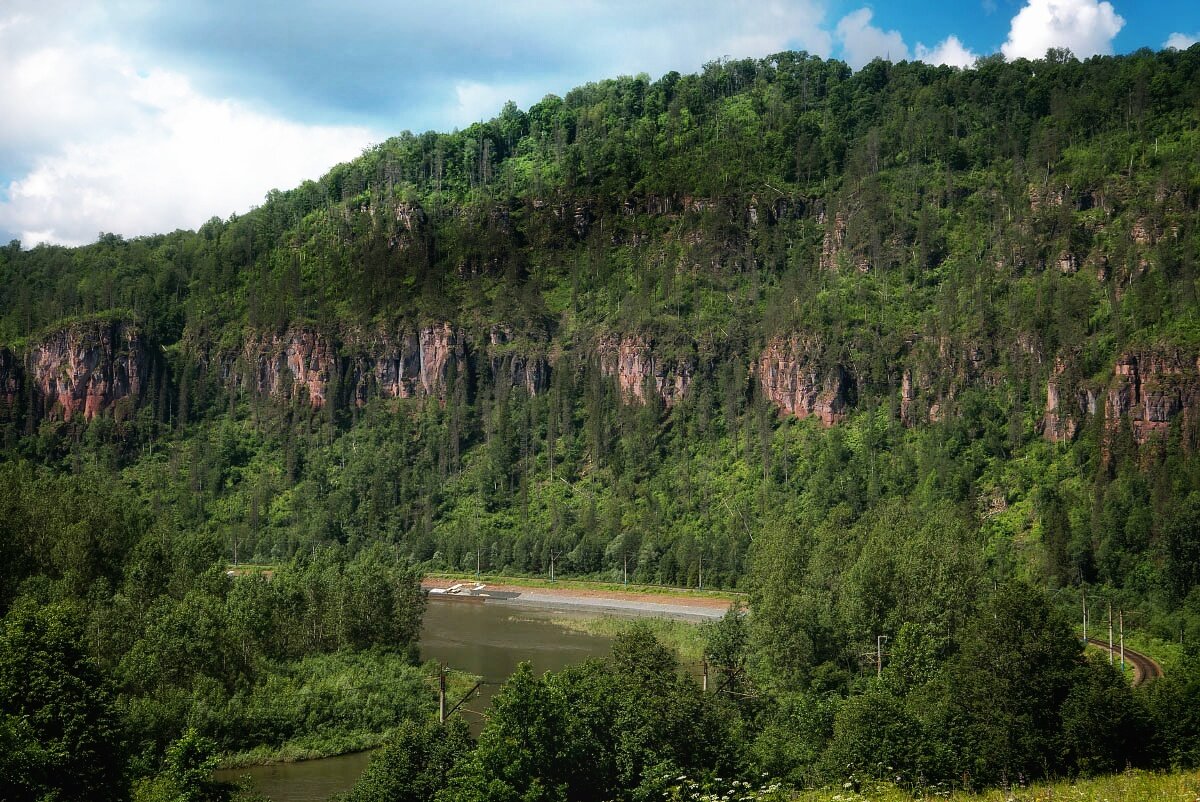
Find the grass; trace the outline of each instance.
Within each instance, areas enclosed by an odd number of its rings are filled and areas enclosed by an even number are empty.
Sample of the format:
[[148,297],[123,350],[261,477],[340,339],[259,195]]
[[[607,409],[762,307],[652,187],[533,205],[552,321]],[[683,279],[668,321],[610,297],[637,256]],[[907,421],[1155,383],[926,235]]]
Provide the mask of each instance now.
[[720,802],[731,799],[761,802],[908,802],[915,800],[948,800],[952,802],[1200,802],[1200,770],[1167,774],[1132,770],[1124,773],[1075,781],[1056,781],[1017,787],[976,792],[956,791],[934,788],[912,790],[884,782],[866,781],[858,790],[848,786],[838,789],[789,791],[774,783],[755,790],[747,786],[701,790],[699,784],[685,779],[671,798],[691,802]]
[[[703,656],[705,642],[704,633],[707,622],[695,622],[646,617],[636,619],[637,623],[648,627],[661,642],[675,651],[684,662],[698,662]],[[553,623],[564,628],[597,636],[612,638],[633,623],[635,619],[608,615],[594,617],[567,617],[555,619]]]
[[1141,771],[1129,771],[1121,774],[1068,782],[1039,783],[1025,787],[992,790],[979,793],[934,791],[916,793],[887,784],[861,789],[860,793],[845,789],[801,792],[791,797],[792,802],[856,802],[860,800],[877,800],[883,802],[944,799],[956,802],[1200,802],[1200,771],[1166,774]]
[[[241,735],[219,759],[222,768],[322,758],[379,747],[403,721],[436,715],[437,664],[428,663],[420,667],[409,665],[401,655],[366,652],[317,655],[282,665],[249,693],[240,696],[222,713],[224,730]],[[462,697],[478,678],[461,671],[447,672],[447,697],[453,701]]]

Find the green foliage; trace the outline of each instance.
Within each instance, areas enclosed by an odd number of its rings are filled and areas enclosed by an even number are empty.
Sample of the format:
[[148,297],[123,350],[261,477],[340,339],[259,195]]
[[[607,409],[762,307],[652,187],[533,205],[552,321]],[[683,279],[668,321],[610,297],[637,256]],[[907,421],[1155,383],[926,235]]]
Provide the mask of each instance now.
[[432,721],[406,721],[382,748],[375,752],[368,767],[351,791],[341,797],[342,802],[381,802],[404,799],[432,799],[459,762],[467,756],[473,744],[465,725],[460,718],[452,718],[442,726]]
[[218,763],[215,753],[216,744],[200,735],[193,729],[189,729],[167,749],[162,769],[155,777],[142,781],[135,785],[133,799],[137,802],[223,802],[230,798],[230,790],[212,779],[212,774]]
[[557,674],[536,677],[525,663],[497,695],[475,751],[438,798],[448,799],[644,800],[660,798],[681,771],[709,772],[728,777],[737,769],[738,746],[727,708],[703,697],[693,678],[681,673],[675,656],[644,627],[632,625],[615,641],[611,657],[567,669]]
[[[1055,612],[1042,592],[1018,581],[1002,585],[982,604],[963,640],[960,651],[950,667],[950,726],[960,734],[959,767],[976,783],[985,785],[1051,775],[1063,769],[1057,740],[1063,727],[1063,709],[1082,666],[1082,648],[1064,617]],[[1084,735],[1072,724],[1076,738]]]
[[[1030,587],[1089,588],[1183,651],[1200,635],[1200,439],[1181,372],[1161,371],[1169,423],[1147,439],[1125,416],[1106,417],[1115,362],[1134,350],[1190,365],[1197,345],[1199,57],[1195,49],[1078,60],[1057,52],[1035,62],[986,58],[971,70],[877,61],[860,70],[800,53],[707,64],[698,74],[604,80],[449,134],[402,134],[249,212],[190,231],[128,240],[107,233],[86,248],[0,248],[0,368],[0,611],[76,609],[77,653],[112,683],[138,741],[131,771],[150,778],[190,726],[221,749],[319,752],[368,741],[423,710],[411,663],[421,614],[417,569],[572,575],[660,584],[749,589],[753,617],[729,617],[707,639],[721,702],[699,699],[672,659],[642,632],[622,639],[612,660],[547,678],[518,676],[455,782],[466,798],[646,798],[683,789],[663,778],[692,772],[700,793],[723,786],[700,775],[754,760],[797,783],[829,781],[846,766],[893,765],[915,789],[925,774],[974,783],[1118,768],[1126,761],[1194,765],[1194,725],[1167,712],[1195,705],[1191,662],[1133,701],[1103,669],[1083,664],[1057,608]],[[37,386],[59,378],[33,357],[46,334],[135,320],[149,355],[138,393],[95,419],[58,420]],[[374,346],[446,321],[458,337],[441,384],[422,398],[380,398]],[[808,395],[846,418],[830,428],[777,413],[764,385],[766,343],[789,344]],[[294,384],[288,358],[249,347],[292,331],[329,341],[333,358],[309,366],[325,381],[323,406]],[[14,777],[34,777],[60,759],[31,720],[4,711],[0,741]],[[625,344],[644,368],[638,402],[612,374],[612,343]],[[337,687],[396,669],[396,692],[336,696]],[[1047,443],[1050,379],[1070,442]],[[405,784],[444,757],[389,768]],[[225,572],[247,560],[272,566],[269,576]],[[887,637],[882,682],[872,682],[874,648]],[[1121,733],[1153,731],[1151,756]],[[138,792],[177,794],[166,778]],[[414,749],[438,739],[406,729]]]
[[30,601],[18,604],[6,614],[0,634],[0,743],[0,796],[12,800],[60,799],[65,800],[118,800],[126,797],[124,748],[127,735],[112,689],[93,661],[83,652],[82,631],[76,611],[60,604],[42,608]]

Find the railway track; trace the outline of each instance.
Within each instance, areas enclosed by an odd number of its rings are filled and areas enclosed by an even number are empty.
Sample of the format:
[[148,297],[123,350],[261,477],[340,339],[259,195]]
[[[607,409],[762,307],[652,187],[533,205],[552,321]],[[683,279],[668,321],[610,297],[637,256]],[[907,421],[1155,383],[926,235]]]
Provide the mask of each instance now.
[[[1148,679],[1161,677],[1163,673],[1161,666],[1154,660],[1146,655],[1126,647],[1124,649],[1125,660],[1133,666],[1134,675],[1132,685],[1138,686]],[[1088,642],[1107,651],[1109,648],[1108,641],[1089,637]],[[1119,647],[1113,646],[1114,659],[1119,659]]]

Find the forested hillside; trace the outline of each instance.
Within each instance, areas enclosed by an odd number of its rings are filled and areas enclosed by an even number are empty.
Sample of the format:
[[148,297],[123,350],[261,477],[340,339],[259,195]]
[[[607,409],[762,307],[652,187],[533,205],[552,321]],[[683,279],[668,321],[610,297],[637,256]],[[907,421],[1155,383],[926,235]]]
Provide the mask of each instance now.
[[[131,696],[177,688],[177,714],[202,677],[212,706],[238,692],[258,658],[127,673],[130,657],[199,593],[214,612],[214,644],[236,630],[235,583],[204,568],[238,562],[285,563],[312,588],[320,571],[384,571],[399,600],[407,567],[504,572],[617,576],[626,559],[635,581],[748,588],[756,681],[765,689],[847,694],[866,673],[860,655],[885,634],[909,662],[872,703],[847,703],[831,753],[786,735],[804,727],[832,739],[836,706],[809,696],[787,702],[753,742],[761,766],[796,779],[871,751],[847,734],[873,731],[876,711],[939,698],[908,723],[931,743],[972,743],[962,754],[929,748],[912,772],[990,782],[1030,773],[1120,768],[1125,742],[1089,753],[1084,719],[1051,763],[1029,763],[1030,741],[997,745],[977,729],[989,704],[970,654],[982,654],[988,610],[1030,617],[1032,631],[1066,634],[1053,606],[1078,603],[1080,588],[1129,611],[1141,630],[1190,650],[1200,632],[1200,48],[1078,60],[1061,50],[1035,62],[984,58],[971,70],[876,61],[859,70],[799,53],[708,64],[700,74],[626,77],[582,87],[453,133],[400,134],[297,189],[270,192],[259,209],[190,230],[130,240],[104,233],[87,248],[0,248],[0,610],[30,617],[22,597],[77,606],[84,645]],[[274,659],[379,643],[403,653],[414,633],[344,632],[333,622],[256,640],[254,654]],[[1025,712],[1065,703],[1072,658],[1043,654],[1058,683]],[[127,629],[121,642],[102,632],[116,619]],[[1040,734],[1061,730],[1061,718],[1032,725]],[[1037,588],[1058,594],[1042,616]]]

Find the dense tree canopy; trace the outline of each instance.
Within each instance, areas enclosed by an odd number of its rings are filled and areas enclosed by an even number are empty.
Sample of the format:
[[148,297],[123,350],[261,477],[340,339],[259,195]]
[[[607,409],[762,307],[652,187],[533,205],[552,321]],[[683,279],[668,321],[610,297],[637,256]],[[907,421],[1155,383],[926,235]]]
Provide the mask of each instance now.
[[[972,69],[876,61],[859,70],[801,53],[710,63],[695,75],[629,76],[587,85],[452,133],[399,134],[299,188],[270,192],[260,208],[190,230],[129,240],[107,233],[86,248],[0,247],[0,613],[6,617],[0,667],[38,658],[87,712],[88,729],[56,732],[61,712],[26,684],[1,697],[0,746],[30,796],[71,759],[87,777],[96,732],[127,732],[132,758],[96,782],[146,795],[184,793],[207,751],[295,750],[406,725],[371,777],[380,794],[432,788],[446,766],[454,793],[478,799],[652,798],[669,772],[768,772],[801,784],[896,770],[914,787],[935,777],[973,784],[1141,765],[1195,765],[1195,722],[1180,714],[1197,700],[1194,649],[1200,638],[1200,325],[1197,286],[1200,245],[1200,47],[1080,60],[1060,51],[1036,61],[984,58]],[[752,617],[730,619],[709,646],[721,693],[704,699],[660,645],[635,632],[608,659],[550,676],[516,675],[475,748],[458,732],[433,729],[415,655],[422,569],[540,574],[561,574],[749,591]],[[1079,650],[1061,613],[1087,590],[1096,604],[1111,603],[1178,661],[1167,680],[1138,695]],[[380,671],[396,678],[386,699],[338,691]]]

